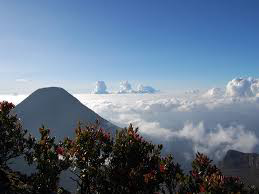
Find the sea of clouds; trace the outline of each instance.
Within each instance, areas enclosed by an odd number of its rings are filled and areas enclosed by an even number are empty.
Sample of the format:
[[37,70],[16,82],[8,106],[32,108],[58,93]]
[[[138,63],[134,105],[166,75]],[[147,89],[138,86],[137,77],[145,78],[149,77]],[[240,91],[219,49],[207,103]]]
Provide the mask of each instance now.
[[225,88],[213,88],[205,92],[202,92],[198,90],[186,92],[181,95],[175,95],[163,93],[149,94],[132,94],[132,92],[125,92],[132,90],[128,82],[122,83],[120,92],[125,94],[121,95],[112,94],[103,96],[82,94],[75,95],[79,100],[105,118],[124,128],[130,123],[139,127],[141,133],[155,143],[163,143],[166,154],[172,152],[179,158],[188,160],[192,158],[197,151],[205,153],[216,160],[221,159],[230,148],[244,152],[259,152],[258,140],[259,134],[259,79],[249,78],[237,78],[228,82]]
[[[121,127],[125,127],[130,123],[139,128],[140,133],[154,143],[164,144],[164,153],[173,153],[178,160],[191,160],[197,151],[202,152],[207,154],[215,160],[220,160],[229,149],[233,149],[245,152],[259,152],[259,118],[259,79],[249,78],[237,78],[228,82],[225,88],[213,88],[205,92],[197,90],[194,92],[187,92],[180,95],[175,95],[167,93],[158,93],[150,94],[142,93],[124,92],[132,90],[128,83],[125,82],[121,84],[120,92],[125,94],[109,94],[105,95],[93,94],[74,94],[80,101],[103,117],[111,121]],[[10,100],[17,103],[27,96],[15,96],[9,95],[0,97],[3,99]],[[105,83],[98,82],[96,90],[98,94],[98,87],[107,90]]]

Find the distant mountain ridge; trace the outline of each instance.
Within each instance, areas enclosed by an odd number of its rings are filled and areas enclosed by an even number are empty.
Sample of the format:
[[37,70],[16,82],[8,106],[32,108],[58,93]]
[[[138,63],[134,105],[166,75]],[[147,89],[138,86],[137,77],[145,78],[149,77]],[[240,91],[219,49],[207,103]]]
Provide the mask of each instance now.
[[85,124],[95,123],[98,118],[101,127],[113,133],[118,127],[106,120],[90,109],[84,105],[77,99],[72,95],[62,88],[56,87],[49,87],[47,88],[42,88],[35,91],[19,104],[16,106],[15,111],[20,119],[25,129],[28,129],[29,132],[36,136],[39,136],[38,130],[43,124],[47,127],[51,129],[51,135],[56,136],[57,139],[63,139],[66,135],[66,137],[70,137],[74,136],[74,130],[77,125],[79,121]]
[[240,176],[245,183],[247,183],[255,185],[259,188],[259,154],[253,153],[245,153],[234,150],[229,150],[226,154],[222,161],[219,164],[219,166],[222,171],[224,175],[231,176]]
[[226,154],[222,161],[220,165],[224,168],[252,168],[259,169],[259,154],[253,153],[244,153],[234,150],[229,150]]

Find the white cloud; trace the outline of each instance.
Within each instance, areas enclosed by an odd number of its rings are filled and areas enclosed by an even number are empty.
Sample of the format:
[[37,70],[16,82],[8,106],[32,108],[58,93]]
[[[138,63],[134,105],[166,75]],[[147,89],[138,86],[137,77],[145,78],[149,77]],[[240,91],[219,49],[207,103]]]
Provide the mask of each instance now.
[[[121,95],[117,94],[101,95],[79,94],[75,96],[84,104],[105,118],[112,121],[119,126],[124,127],[131,123],[140,128],[140,132],[154,143],[162,143],[166,152],[173,152],[179,158],[184,160],[193,156],[196,151],[204,152],[214,159],[220,159],[228,149],[235,149],[240,151],[249,152],[259,151],[258,139],[259,135],[259,99],[258,92],[256,92],[258,83],[256,79],[248,78],[249,86],[239,88],[239,81],[231,81],[228,83],[226,95],[224,94],[224,90],[218,89],[212,89],[207,92],[205,98],[203,93],[192,95],[184,95],[176,97],[170,94],[162,93],[136,95],[130,94]],[[128,91],[132,90],[130,84],[126,82],[122,86],[122,91]],[[243,88],[249,88],[253,95],[246,95],[249,93]]]
[[96,84],[95,88],[93,92],[95,94],[108,94],[106,85],[104,81],[97,81]]
[[[124,127],[131,123],[139,127],[142,134],[156,143],[164,143],[166,152],[173,152],[178,151],[184,157],[192,155],[197,151],[204,152],[214,159],[218,159],[223,156],[228,149],[234,149],[245,152],[259,151],[258,139],[259,135],[259,122],[258,118],[259,112],[259,98],[253,95],[240,95],[248,93],[238,89],[230,89],[228,84],[226,95],[224,89],[214,88],[208,91],[204,94],[200,93],[193,95],[184,95],[176,97],[168,94],[153,94],[133,95],[127,94],[122,96],[114,94],[108,97],[90,99],[85,97],[83,98],[88,100],[85,104],[104,117],[116,123],[116,124]],[[257,83],[256,79],[249,78],[251,84],[250,86],[255,92]],[[230,90],[234,96],[229,94]],[[80,100],[82,97],[78,96]],[[237,82],[232,80],[231,82]]]
[[120,83],[120,89],[118,93],[121,94],[129,93],[133,93],[134,91],[132,89],[131,84],[127,81],[123,81],[121,82]]
[[18,82],[25,83],[23,82],[28,82],[29,80],[21,78],[17,79],[14,81]]
[[158,91],[153,88],[154,87],[149,86],[145,86],[141,84],[140,83],[137,87],[137,90],[133,90],[131,84],[127,81],[124,81],[120,82],[120,88],[119,92],[116,93],[121,94],[138,93],[142,94],[149,93],[155,93]]
[[14,94],[12,95],[0,95],[0,101],[8,101],[14,103],[16,105],[21,102],[27,97],[29,96],[27,95]]
[[248,78],[236,78],[232,80],[227,84],[226,89],[226,95],[234,97],[247,97],[256,96],[259,92],[259,79],[255,79],[250,77]]
[[139,84],[137,88],[137,91],[135,92],[140,93],[153,93],[157,92],[153,87],[149,86],[144,86],[141,84]]
[[250,131],[246,131],[244,127],[240,125],[235,125],[223,128],[219,123],[215,128],[211,129],[206,129],[202,121],[196,125],[193,125],[193,123],[186,123],[182,129],[176,132],[174,132],[174,136],[179,138],[183,138],[192,142],[193,146],[193,151],[195,152],[199,151],[208,154],[214,153],[215,157],[218,159],[222,158],[225,152],[226,152],[230,149],[238,150],[244,152],[250,152],[258,142],[256,135]]
[[200,93],[200,90],[198,89],[193,89],[195,90],[190,90],[185,92],[185,94],[189,95],[189,94],[193,95],[191,94],[196,95]]
[[210,99],[210,97],[217,98],[222,97],[224,95],[224,91],[220,88],[211,88],[213,89],[209,89],[203,96],[205,97],[209,97]]

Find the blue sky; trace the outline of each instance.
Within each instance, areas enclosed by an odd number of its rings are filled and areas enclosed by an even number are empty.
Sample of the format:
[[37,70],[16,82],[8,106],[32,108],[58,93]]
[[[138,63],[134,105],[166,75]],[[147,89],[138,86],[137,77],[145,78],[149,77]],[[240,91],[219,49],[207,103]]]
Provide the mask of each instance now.
[[[0,5],[0,82],[0,92],[16,92],[29,91],[47,85],[58,85],[74,91],[85,91],[92,90],[95,80],[105,80],[109,88],[116,88],[121,80],[128,80],[133,83],[141,83],[153,86],[161,90],[174,90],[216,87],[222,87],[231,79],[238,76],[249,76],[258,77],[259,67],[259,0],[253,0],[157,0],[67,0],[46,0],[42,1],[28,0],[17,0],[7,1],[1,0]],[[30,80],[22,83],[21,79]]]

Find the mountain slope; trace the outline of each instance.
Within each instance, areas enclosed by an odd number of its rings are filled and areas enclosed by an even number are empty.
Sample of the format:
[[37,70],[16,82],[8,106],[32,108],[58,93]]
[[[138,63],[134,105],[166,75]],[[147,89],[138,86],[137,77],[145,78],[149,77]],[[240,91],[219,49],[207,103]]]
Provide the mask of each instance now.
[[244,153],[237,151],[233,150],[229,150],[226,154],[222,161],[220,162],[219,166],[221,169],[224,175],[231,176],[240,176],[242,180],[246,183],[252,184],[257,186],[258,188],[259,186],[259,154],[253,153]]
[[64,136],[70,137],[74,135],[74,130],[77,125],[79,121],[85,124],[91,123],[95,123],[96,119],[98,119],[102,127],[109,131],[113,133],[118,127],[104,119],[87,107],[83,105],[80,101],[70,94],[65,90],[61,88],[55,87],[45,88],[39,89],[34,92],[23,101],[15,107],[15,111],[20,119],[25,129],[28,129],[31,133],[37,137],[39,135],[38,128],[42,126],[42,124],[51,129],[51,135],[56,136],[57,139],[63,139]]
[[[34,92],[23,101],[17,105],[14,111],[18,116],[20,118],[24,128],[26,129],[36,137],[39,137],[38,129],[43,123],[46,127],[51,129],[51,136],[55,136],[57,140],[61,140],[65,137],[73,137],[78,121],[82,122],[84,124],[88,124],[95,123],[97,118],[100,123],[100,126],[109,131],[113,133],[119,128],[108,121],[104,119],[87,107],[83,105],[80,101],[70,94],[65,90],[61,88],[55,87],[45,88],[39,89]],[[35,166],[28,166],[26,162],[21,158],[17,158],[10,166],[12,169],[28,174],[35,171]],[[76,187],[76,183],[69,178],[74,176],[67,170],[61,174],[60,184],[65,188],[70,191],[75,191]]]

